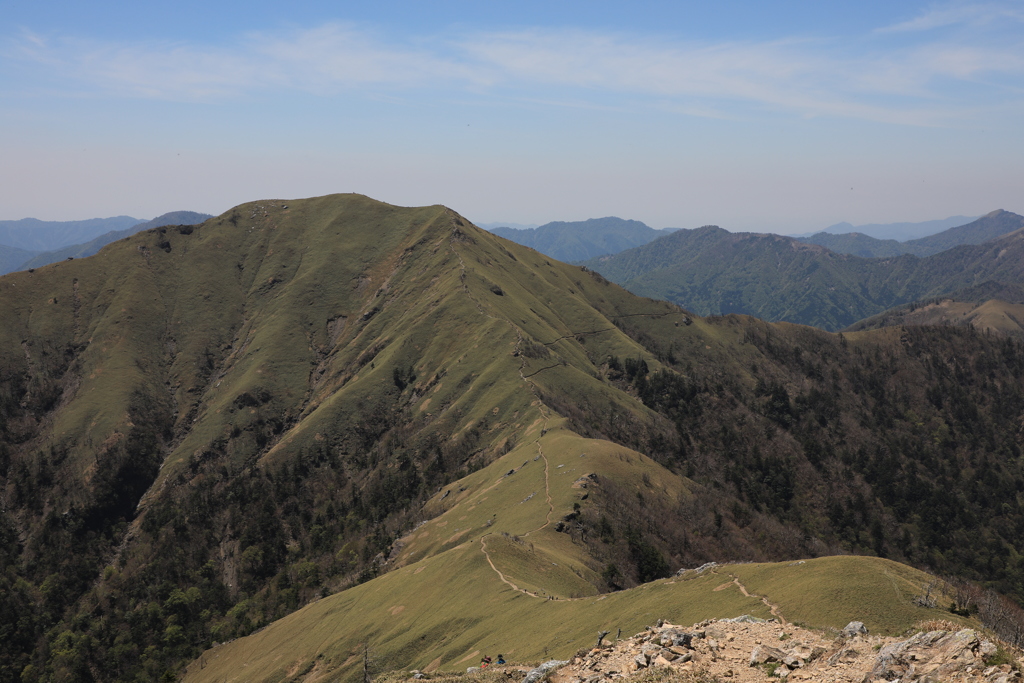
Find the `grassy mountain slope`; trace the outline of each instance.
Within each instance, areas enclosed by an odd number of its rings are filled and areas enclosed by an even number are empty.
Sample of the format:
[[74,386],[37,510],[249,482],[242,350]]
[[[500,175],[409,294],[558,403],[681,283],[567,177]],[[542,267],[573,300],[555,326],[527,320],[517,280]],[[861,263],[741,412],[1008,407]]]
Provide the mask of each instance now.
[[992,332],[1018,337],[1024,337],[1024,285],[1005,285],[992,280],[980,285],[955,292],[948,296],[904,305],[858,322],[847,329],[854,331],[901,325],[942,325],[969,326],[984,332]]
[[959,301],[953,298],[941,298],[930,303],[921,304],[917,303],[897,308],[859,322],[849,327],[849,331],[872,329],[888,326],[923,325],[949,325],[970,326],[978,330],[1024,338],[1024,304],[1008,302],[996,299],[989,300],[979,303]]
[[[170,675],[208,645],[246,635],[329,595],[364,596],[395,570],[441,561],[446,576],[500,585],[566,600],[626,589],[711,559],[770,561],[849,551],[890,557],[985,581],[1013,593],[1024,575],[1019,539],[1024,536],[1019,432],[1024,351],[1019,344],[955,329],[884,330],[845,336],[738,316],[702,320],[667,302],[638,298],[593,272],[558,262],[476,228],[445,207],[398,208],[353,195],[247,203],[200,225],[150,229],[109,245],[95,255],[0,278],[0,472],[3,488],[0,613],[16,615],[18,626],[0,644],[0,680],[151,680]],[[430,623],[486,620],[480,613],[431,613],[412,633],[430,642]],[[425,584],[410,583],[408,600],[431,595]],[[345,632],[338,652],[356,642]],[[489,609],[489,598],[464,604]]]
[[132,226],[122,230],[112,230],[83,243],[65,246],[61,248],[27,256],[15,268],[11,268],[3,272],[34,268],[70,258],[81,258],[94,255],[105,245],[141,231],[171,225],[195,225],[213,216],[189,211],[176,211],[164,214],[152,220]]
[[838,253],[849,254],[866,258],[880,257],[887,258],[909,253],[921,257],[933,255],[960,245],[976,245],[1001,237],[1024,227],[1024,217],[1002,210],[996,210],[973,221],[924,237],[902,242],[891,239],[877,239],[862,233],[831,234],[822,232],[800,240],[820,245]]
[[638,221],[608,217],[575,222],[554,222],[532,229],[495,228],[491,231],[504,238],[534,249],[559,260],[568,262],[581,261],[606,254],[615,253],[649,242],[671,231],[653,229]]
[[[210,650],[188,666],[184,681],[318,680],[329,677],[356,681],[362,674],[362,644],[368,644],[376,666],[399,669],[454,670],[477,664],[482,654],[502,652],[509,661],[528,662],[553,658],[567,659],[580,649],[593,647],[596,631],[631,634],[660,619],[681,624],[745,614],[771,619],[769,608],[757,597],[746,597],[732,580],[736,576],[751,593],[768,598],[786,618],[819,627],[841,628],[854,619],[862,620],[873,633],[901,633],[918,621],[943,615],[941,611],[912,606],[912,599],[921,594],[930,577],[900,564],[871,558],[840,557],[822,558],[804,563],[725,565],[697,576],[665,579],[611,595],[552,601],[531,597],[508,588],[487,564],[479,543],[466,542],[445,554],[402,569],[308,607],[256,634]],[[820,600],[817,596],[839,593],[843,600]]]
[[[206,586],[209,603],[232,605],[264,587],[288,558],[286,538],[302,539],[324,580],[335,587],[378,571],[376,556],[416,511],[409,504],[452,473],[479,466],[509,447],[523,427],[542,418],[538,392],[587,391],[627,415],[654,415],[575,367],[589,363],[581,349],[561,343],[577,330],[596,333],[595,352],[635,356],[641,348],[586,302],[587,287],[613,316],[620,303],[633,315],[664,310],[663,303],[638,303],[620,290],[607,300],[596,280],[581,288],[577,270],[525,250],[517,258],[496,238],[472,229],[443,207],[404,211],[357,197],[308,200],[284,209],[283,203],[247,205],[197,228],[156,229],[110,245],[93,260],[66,262],[11,276],[3,284],[6,327],[1,340],[7,377],[5,480],[12,495],[14,523],[37,542],[25,545],[31,583],[39,587],[52,575],[62,597],[39,622],[56,622],[113,552],[121,569],[81,600],[93,605],[111,590],[129,612],[147,574]],[[256,620],[312,597],[320,578],[308,593],[293,587],[253,605]],[[286,528],[278,521],[279,507],[263,508],[250,520],[238,520],[239,506],[265,501],[267,486],[285,507]],[[68,663],[50,663],[58,672],[79,677],[95,667],[81,652]],[[254,626],[243,608],[220,626],[224,634]],[[304,471],[315,470],[314,487],[295,491]],[[184,513],[191,522],[175,522],[176,533],[166,536],[163,527]],[[129,527],[140,495],[147,514]],[[288,508],[311,498],[316,510]],[[196,573],[210,561],[217,575]],[[138,663],[138,648],[124,655]]]
[[650,244],[618,254],[588,261],[588,265],[638,294],[668,299],[701,314],[747,313],[769,320],[783,320],[837,330],[893,307],[975,286],[990,280],[1009,284],[1024,282],[1024,247],[1020,230],[980,245],[957,247],[924,259],[906,255],[890,259],[866,259],[833,253],[823,248],[774,235],[732,234],[711,226],[691,231],[680,231]]

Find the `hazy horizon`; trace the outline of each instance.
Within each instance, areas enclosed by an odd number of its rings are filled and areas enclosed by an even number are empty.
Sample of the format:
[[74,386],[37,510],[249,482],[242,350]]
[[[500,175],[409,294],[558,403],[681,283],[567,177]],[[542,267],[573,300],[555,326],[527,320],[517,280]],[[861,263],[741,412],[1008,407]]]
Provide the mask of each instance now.
[[295,7],[266,2],[74,3],[63,0],[44,4],[1,2],[6,22],[0,32],[0,142],[6,160],[0,175],[0,216],[62,220],[117,214],[154,216],[175,208],[218,214],[243,201],[354,192],[402,206],[442,203],[478,221],[533,224],[615,214],[655,227],[691,227],[711,223],[733,230],[806,234],[843,221],[858,224],[928,221],[940,216],[1021,210],[1024,143],[1024,1],[873,3],[834,7],[808,1],[772,6],[738,0],[721,3],[519,3],[509,8],[470,2],[343,4],[311,1]]

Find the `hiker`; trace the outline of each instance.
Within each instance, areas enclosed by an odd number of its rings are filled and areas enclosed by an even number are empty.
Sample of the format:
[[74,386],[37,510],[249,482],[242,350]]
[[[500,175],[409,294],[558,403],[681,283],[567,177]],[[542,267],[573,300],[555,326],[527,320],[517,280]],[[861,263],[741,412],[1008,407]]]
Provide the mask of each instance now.
[[487,667],[492,661],[492,659],[488,656],[486,655],[482,658],[480,668],[483,669],[487,668]]
[[496,663],[499,665],[503,665],[506,663],[504,659],[502,654],[498,654]]

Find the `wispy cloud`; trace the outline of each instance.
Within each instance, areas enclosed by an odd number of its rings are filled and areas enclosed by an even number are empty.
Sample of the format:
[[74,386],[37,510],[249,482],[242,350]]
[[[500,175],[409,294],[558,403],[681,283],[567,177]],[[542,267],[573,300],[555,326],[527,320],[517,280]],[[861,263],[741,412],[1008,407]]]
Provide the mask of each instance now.
[[950,3],[932,6],[913,19],[877,29],[876,33],[894,33],[927,31],[943,27],[963,25],[974,26],[984,26],[1005,21],[1019,23],[1024,22],[1024,7],[1020,2],[1012,3]]
[[[984,88],[988,77],[1017,82],[1024,78],[1024,46],[1018,41],[972,39],[903,41],[896,47],[885,46],[867,36],[859,40],[817,39],[704,43],[672,41],[659,37],[567,30],[529,30],[453,36],[400,43],[354,24],[332,23],[303,30],[246,34],[227,44],[215,46],[189,43],[105,43],[64,36],[43,36],[27,31],[3,44],[0,59],[36,64],[75,89],[133,97],[188,101],[216,100],[285,89],[325,95],[368,89],[390,93],[445,86],[480,96],[517,97],[529,102],[620,98],[696,116],[735,117],[737,108],[761,107],[802,116],[837,116],[913,125],[946,125],[978,114],[985,104],[974,100],[968,110],[949,89],[947,81],[972,83]],[[938,7],[910,21],[881,29],[889,33],[908,33],[956,23],[985,24],[997,16],[1019,21],[1019,3],[1007,5],[958,4]]]
[[332,23],[315,28],[281,33],[250,33],[225,46],[196,45],[184,42],[110,44],[63,36],[45,38],[26,30],[4,50],[8,59],[17,57],[53,68],[58,75],[78,83],[129,96],[186,101],[228,97],[273,88],[286,88],[327,94],[343,88],[369,85],[410,87],[454,79],[464,83],[480,79],[479,69],[444,58],[433,52],[389,45],[367,32],[346,24]]

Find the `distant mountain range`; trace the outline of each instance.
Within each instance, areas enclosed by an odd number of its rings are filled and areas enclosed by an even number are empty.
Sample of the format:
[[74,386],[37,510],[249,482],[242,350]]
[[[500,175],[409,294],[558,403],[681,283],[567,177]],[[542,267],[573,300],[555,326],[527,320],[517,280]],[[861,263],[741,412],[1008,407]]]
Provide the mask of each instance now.
[[892,239],[879,239],[860,232],[836,234],[822,232],[799,240],[824,246],[835,252],[864,257],[890,257],[902,254],[913,254],[919,256],[929,256],[961,244],[979,244],[1024,227],[1024,219],[1015,214],[1001,210],[997,210],[973,221],[924,237],[903,242]]
[[0,245],[12,247],[28,251],[41,252],[55,249],[74,244],[87,242],[104,233],[127,229],[146,221],[128,216],[109,217],[75,221],[44,221],[33,218],[26,218],[18,220],[0,220]]
[[[824,247],[777,235],[728,232],[714,225],[692,230],[681,230],[651,243],[613,255],[591,259],[584,264],[637,294],[672,301],[701,315],[735,313],[745,313],[771,321],[788,321],[836,331],[896,306],[977,286],[990,280],[1007,284],[1024,283],[1024,233],[1020,230],[980,245],[962,245],[922,259],[909,254],[887,259],[869,259],[833,252]],[[1008,212],[994,212],[986,218],[1002,226],[1024,225],[1024,218]]]
[[[882,240],[889,240],[906,241],[928,236],[950,228],[966,224],[978,218],[977,216],[957,216],[920,222],[899,222],[884,224],[871,224],[853,225],[847,222],[841,222],[830,226],[821,231],[830,234],[845,234],[855,232]],[[795,237],[809,237],[810,233],[789,236]]]
[[491,229],[493,233],[562,261],[574,262],[614,253],[645,244],[674,231],[672,228],[656,230],[639,221],[609,217],[572,222],[552,222],[533,229],[517,229],[506,227],[498,227]]
[[[9,226],[10,230],[6,234],[19,243],[41,244],[48,240],[57,241],[68,239],[72,236],[88,235],[99,226],[124,223],[124,219],[136,222],[125,228],[112,230],[100,234],[85,242],[58,246],[47,251],[34,251],[0,244],[0,274],[37,267],[69,258],[80,258],[94,255],[105,245],[144,230],[169,225],[195,225],[207,219],[212,215],[188,211],[177,211],[164,214],[149,221],[142,222],[126,217],[69,222],[75,226],[86,226],[81,228],[69,227],[64,223],[50,223],[29,219],[1,222],[0,226]],[[41,231],[41,235],[32,235],[35,230]]]

